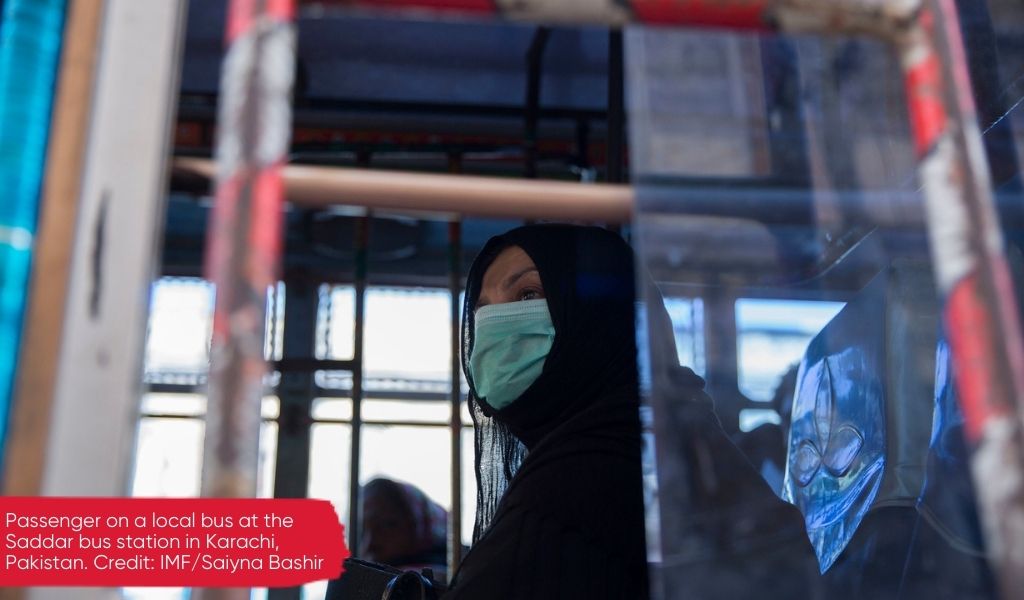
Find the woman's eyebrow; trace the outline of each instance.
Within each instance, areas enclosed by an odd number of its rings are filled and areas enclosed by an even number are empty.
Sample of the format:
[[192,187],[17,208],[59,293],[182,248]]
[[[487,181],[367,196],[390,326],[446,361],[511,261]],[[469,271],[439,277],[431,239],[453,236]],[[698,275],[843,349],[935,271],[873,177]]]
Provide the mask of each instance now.
[[[520,278],[531,272],[536,272],[539,270],[534,266],[530,266],[507,277],[501,285],[501,289],[506,290],[510,289]],[[478,300],[474,307],[474,311],[490,304],[490,301],[483,292],[478,298]]]
[[509,290],[517,281],[525,275],[531,272],[537,272],[537,268],[535,266],[531,266],[515,273],[506,278],[502,285],[503,290]]

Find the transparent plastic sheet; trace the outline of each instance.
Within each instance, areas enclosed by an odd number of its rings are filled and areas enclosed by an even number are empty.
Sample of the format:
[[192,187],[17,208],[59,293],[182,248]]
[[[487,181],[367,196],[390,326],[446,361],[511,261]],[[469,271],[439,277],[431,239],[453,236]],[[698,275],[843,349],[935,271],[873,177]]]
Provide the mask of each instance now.
[[[701,323],[686,326],[702,332],[700,364],[714,409],[706,414],[674,380],[680,331],[650,317],[650,307],[637,319],[645,397],[645,477],[653,596],[657,598],[845,598],[994,598],[991,572],[985,559],[969,467],[943,335],[899,65],[884,44],[861,39],[765,36],[633,28],[626,35],[632,179],[639,192],[633,230],[644,302],[685,301],[701,306]],[[994,114],[1010,132],[988,150],[1000,154],[996,184],[1011,251],[1020,234],[1017,154],[1007,154],[1020,136],[1009,114]],[[1002,82],[1024,77],[1022,48],[998,36]],[[1001,31],[1024,27],[1024,15],[995,5]],[[999,88],[1007,109],[1023,94],[1016,82]]]

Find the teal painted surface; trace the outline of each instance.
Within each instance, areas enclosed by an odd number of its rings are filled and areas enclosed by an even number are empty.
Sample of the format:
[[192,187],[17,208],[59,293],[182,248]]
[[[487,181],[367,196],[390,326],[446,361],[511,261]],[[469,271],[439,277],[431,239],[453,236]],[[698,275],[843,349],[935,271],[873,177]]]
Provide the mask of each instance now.
[[0,25],[0,449],[6,440],[7,426],[30,269],[40,196],[53,95],[64,21],[65,0],[5,0]]

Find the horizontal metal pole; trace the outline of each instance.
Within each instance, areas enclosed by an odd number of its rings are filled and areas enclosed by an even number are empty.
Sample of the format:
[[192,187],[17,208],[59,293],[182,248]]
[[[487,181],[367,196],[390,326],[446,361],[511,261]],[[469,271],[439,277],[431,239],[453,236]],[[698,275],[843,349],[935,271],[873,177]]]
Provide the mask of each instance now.
[[316,359],[317,358],[286,358],[273,362],[273,368],[283,372],[328,370],[337,370],[350,371],[354,370],[357,362],[350,360]]
[[[517,103],[509,104],[479,104],[448,102],[425,102],[382,100],[367,100],[347,98],[304,98],[300,106],[296,106],[293,111],[293,122],[297,127],[320,126],[339,126],[348,127],[357,122],[364,128],[368,118],[375,114],[382,114],[392,117],[399,114],[417,120],[428,114],[432,119],[450,118],[460,122],[485,120],[490,123],[499,120],[512,122],[517,125],[524,118],[526,110]],[[178,119],[186,121],[214,121],[219,99],[217,94],[186,93],[181,95],[179,100]],[[599,108],[579,108],[558,105],[541,107],[537,114],[541,120],[564,121],[588,120],[595,121],[595,127],[607,119],[607,111]],[[408,131],[410,127],[403,127],[401,131]],[[414,123],[411,130],[418,129]],[[374,125],[369,129],[380,129]]]
[[[449,428],[451,424],[445,421],[385,420],[372,420],[360,419],[361,426],[384,427],[415,427],[444,428]],[[310,423],[320,425],[340,425],[351,424],[351,421],[347,419],[331,418],[313,418]],[[473,426],[464,424],[463,423],[462,428],[471,430]]]
[[[548,181],[534,181],[455,175],[440,175],[292,165],[284,168],[282,173],[288,202],[308,208],[321,208],[346,205],[364,207],[375,212],[427,213],[488,218],[572,220],[623,224],[630,220],[633,203],[633,191],[629,186]],[[173,163],[176,171],[212,179],[215,172],[214,162],[205,159],[179,158]]]
[[[205,412],[196,414],[157,412],[142,412],[139,416],[140,419],[184,420],[201,420],[205,418]],[[261,417],[261,423],[272,423],[277,421],[277,417]]]
[[[361,420],[362,425],[371,426],[381,426],[448,428],[451,424],[446,421],[382,420]],[[179,420],[183,421],[192,420],[197,421],[204,418],[205,413],[194,414],[149,412],[140,413],[140,419]],[[350,419],[328,418],[311,418],[309,423],[319,425],[351,425]],[[274,423],[278,418],[262,417],[262,423]],[[473,425],[462,423],[461,428],[472,431]]]
[[[366,400],[444,402],[448,400],[448,392],[425,392],[385,390],[365,390],[362,397]],[[160,383],[145,385],[146,393],[163,394],[176,394],[205,395],[205,389],[198,385]],[[351,389],[339,389],[316,387],[315,394],[317,398],[332,399],[350,399]],[[276,388],[265,388],[264,393],[268,395],[276,394]]]
[[[612,223],[629,223],[639,193],[642,214],[656,218],[669,214],[699,218],[741,218],[775,225],[811,225],[817,223],[814,211],[814,190],[759,187],[716,184],[710,179],[651,181],[638,186],[513,179],[459,175],[442,175],[332,167],[288,166],[282,171],[289,201],[298,206],[320,208],[335,206],[365,207],[377,211],[451,217],[455,216],[592,221]],[[898,190],[866,191],[834,191],[834,201],[850,206],[856,223],[886,228],[925,228],[924,204],[919,192]],[[1004,195],[997,200],[1004,225],[1015,228],[1024,226],[1024,212],[1019,195]],[[207,179],[213,176],[213,162],[204,159],[178,158],[174,163],[177,174]]]

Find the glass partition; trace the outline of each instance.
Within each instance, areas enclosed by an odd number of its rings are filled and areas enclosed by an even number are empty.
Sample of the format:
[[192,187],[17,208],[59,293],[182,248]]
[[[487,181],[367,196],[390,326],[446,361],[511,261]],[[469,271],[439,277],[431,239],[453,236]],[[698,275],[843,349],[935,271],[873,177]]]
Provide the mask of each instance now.
[[[899,64],[886,45],[865,39],[777,36],[635,28],[626,33],[632,179],[638,194],[632,235],[645,310],[638,324],[647,434],[645,462],[649,557],[654,598],[708,597],[815,598],[992,598],[996,594],[981,529],[946,335],[936,285]],[[1019,276],[1020,181],[1016,142],[1022,136],[1011,115],[1024,96],[1024,48],[1007,34],[1024,29],[1024,15],[1008,3],[994,2],[989,17],[961,8],[969,41],[976,97],[1001,104],[983,125],[1012,267]]]

